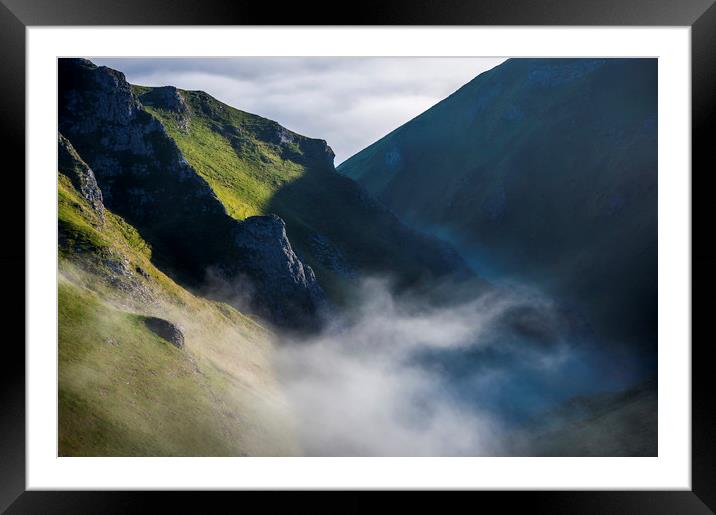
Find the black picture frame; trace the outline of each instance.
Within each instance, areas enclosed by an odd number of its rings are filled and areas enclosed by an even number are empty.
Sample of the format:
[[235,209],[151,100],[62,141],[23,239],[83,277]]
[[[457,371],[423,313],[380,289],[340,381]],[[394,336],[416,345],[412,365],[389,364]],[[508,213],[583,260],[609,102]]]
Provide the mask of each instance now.
[[[709,356],[710,340],[696,337],[699,329],[705,328],[709,309],[708,296],[716,284],[716,254],[711,252],[704,232],[711,222],[709,201],[716,161],[710,138],[716,119],[716,0],[492,0],[488,1],[446,0],[435,2],[399,0],[331,8],[298,2],[277,7],[272,3],[223,0],[100,0],[0,0],[0,48],[2,76],[0,83],[0,142],[3,158],[3,244],[0,259],[5,275],[4,341],[0,424],[0,511],[11,513],[139,513],[159,506],[184,513],[209,511],[214,502],[227,502],[232,511],[259,504],[270,511],[277,503],[314,511],[361,512],[383,504],[393,494],[373,492],[333,492],[322,495],[322,503],[304,492],[290,492],[277,496],[275,492],[73,492],[25,491],[25,354],[23,349],[25,302],[25,225],[17,219],[25,210],[25,31],[28,26],[57,25],[492,25],[606,25],[685,26],[691,27],[692,117],[692,481],[692,491],[601,491],[459,492],[452,495],[475,506],[498,502],[502,512],[516,507],[548,513],[672,514],[711,513],[716,510],[716,411],[711,393],[713,382]],[[408,502],[425,509],[445,509],[445,500],[416,491]],[[697,229],[703,234],[700,240],[694,239]]]

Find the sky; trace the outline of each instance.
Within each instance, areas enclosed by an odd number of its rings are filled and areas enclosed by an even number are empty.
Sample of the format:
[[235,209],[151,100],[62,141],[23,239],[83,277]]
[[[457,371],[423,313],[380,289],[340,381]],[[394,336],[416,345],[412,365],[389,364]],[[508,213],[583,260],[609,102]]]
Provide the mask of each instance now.
[[323,57],[241,57],[237,58],[90,58],[94,63],[123,71],[130,83],[148,86],[172,85],[182,89],[205,91],[219,100],[236,108],[274,120],[289,129],[303,135],[326,140],[335,152],[337,165],[449,95],[476,76],[503,62],[501,58]]

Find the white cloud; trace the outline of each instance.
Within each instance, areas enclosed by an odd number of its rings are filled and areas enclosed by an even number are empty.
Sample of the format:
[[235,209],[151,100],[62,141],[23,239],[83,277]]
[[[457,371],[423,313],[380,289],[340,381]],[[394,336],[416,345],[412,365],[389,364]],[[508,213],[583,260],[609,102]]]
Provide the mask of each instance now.
[[203,90],[220,100],[236,108],[272,119],[301,134],[327,140],[335,152],[338,164],[449,95],[476,76],[502,62],[500,58],[411,58],[407,57],[357,58],[298,58],[246,57],[239,58],[91,58],[96,64],[109,66],[124,72],[131,83],[152,86],[173,85],[183,89]]
[[[275,364],[285,394],[297,418],[300,439],[305,454],[311,456],[470,456],[509,455],[517,443],[514,425],[504,422],[502,410],[519,404],[521,394],[501,396],[527,377],[563,377],[574,367],[575,349],[560,338],[548,346],[525,345],[501,325],[504,316],[513,308],[528,305],[546,314],[552,307],[545,299],[516,292],[491,292],[463,304],[439,307],[422,302],[396,298],[389,290],[389,282],[369,278],[354,285],[356,295],[350,313],[332,319],[323,332],[304,339],[294,340],[285,335],[279,338]],[[541,408],[552,393],[535,385],[529,392],[529,402]],[[458,363],[471,360],[471,373],[457,372]]]

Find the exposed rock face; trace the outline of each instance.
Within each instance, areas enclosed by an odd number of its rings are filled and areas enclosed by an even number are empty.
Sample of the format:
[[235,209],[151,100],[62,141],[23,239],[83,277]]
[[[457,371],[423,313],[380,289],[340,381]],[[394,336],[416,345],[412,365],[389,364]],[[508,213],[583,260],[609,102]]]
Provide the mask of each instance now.
[[157,87],[140,96],[140,100],[143,105],[151,106],[179,113],[184,113],[188,111],[188,107],[183,97],[176,87],[172,86],[165,86],[163,87]]
[[327,166],[333,167],[334,163],[335,153],[325,140],[317,139],[308,139],[303,142],[302,149],[304,155],[311,159],[324,163]]
[[160,198],[171,190],[178,195],[204,203],[204,210],[211,209],[215,215],[224,211],[218,202],[210,202],[215,198],[210,188],[190,167],[159,121],[144,111],[132,92],[122,73],[105,67],[97,67],[88,61],[79,59],[60,59],[59,64],[59,120],[60,132],[69,139],[79,154],[92,167],[104,197],[105,203],[111,210],[130,211],[133,220],[145,220],[164,212],[170,203]]
[[[59,63],[60,115],[60,132],[66,135],[71,133],[89,134],[102,130],[106,124],[117,125],[127,125],[140,112],[140,105],[132,93],[130,85],[126,81],[123,73],[104,67],[99,68],[86,59],[61,59]],[[70,120],[64,115],[71,113],[76,115]],[[69,128],[70,123],[72,131],[64,131],[63,127]]]
[[180,126],[186,131],[188,124],[190,109],[181,93],[173,86],[156,87],[138,98],[143,105],[165,110],[174,113]]
[[249,217],[238,226],[235,235],[236,247],[241,250],[242,260],[236,265],[240,270],[254,278],[254,298],[273,319],[290,320],[300,325],[304,325],[306,315],[315,315],[324,305],[324,294],[317,282],[313,270],[299,259],[288,240],[284,221],[276,215]]
[[[251,300],[255,309],[279,325],[288,326],[305,323],[304,319],[316,314],[324,296],[310,268],[304,266],[291,249],[282,220],[270,217],[241,223],[231,218],[208,184],[187,162],[160,122],[143,109],[122,73],[79,59],[59,59],[59,125],[62,132],[93,171],[107,207],[123,217],[140,231],[142,237],[152,245],[154,263],[182,282],[201,287],[208,269],[220,269],[229,284],[237,277],[248,278],[257,295]],[[165,108],[182,109],[183,100],[175,88],[161,88],[160,92],[149,96],[149,101],[159,103]],[[228,292],[226,301],[235,297]]]
[[70,143],[62,134],[58,134],[58,164],[59,170],[69,178],[73,185],[88,202],[97,213],[102,221],[104,220],[104,209],[102,193],[97,183],[94,173],[79,156]]
[[123,256],[112,253],[108,256],[102,258],[101,262],[92,267],[94,272],[101,276],[105,277],[108,282],[114,288],[125,293],[129,298],[146,305],[155,303],[156,299],[152,290],[148,285],[146,281],[148,277],[140,273],[137,269],[142,270],[138,266],[133,269],[129,261]]
[[335,154],[325,140],[313,139],[302,137],[298,138],[292,133],[283,127],[279,126],[274,137],[275,143],[281,147],[281,153],[284,158],[294,160],[295,162],[328,168],[333,168]]
[[335,154],[325,140],[309,138],[295,133],[275,122],[271,121],[265,126],[256,131],[256,136],[263,141],[276,146],[284,159],[292,160],[294,162],[315,167],[333,169],[333,166]]
[[184,336],[179,327],[163,319],[154,317],[147,317],[144,321],[146,327],[158,336],[166,340],[176,347],[182,349],[184,346]]

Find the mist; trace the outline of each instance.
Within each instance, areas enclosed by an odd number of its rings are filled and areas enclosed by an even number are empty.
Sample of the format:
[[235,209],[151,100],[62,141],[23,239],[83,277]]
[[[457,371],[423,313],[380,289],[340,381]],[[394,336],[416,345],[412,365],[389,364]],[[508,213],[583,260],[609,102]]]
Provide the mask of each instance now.
[[355,306],[329,323],[320,334],[306,338],[282,337],[276,352],[275,364],[278,377],[296,419],[304,454],[311,456],[482,456],[530,452],[524,436],[524,425],[570,396],[604,389],[609,378],[590,367],[594,357],[577,342],[555,304],[537,293],[516,288],[498,289],[458,305],[436,306],[426,301],[394,296],[387,280],[367,279],[358,284]]

